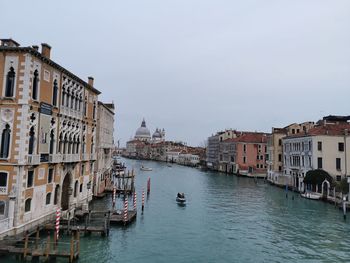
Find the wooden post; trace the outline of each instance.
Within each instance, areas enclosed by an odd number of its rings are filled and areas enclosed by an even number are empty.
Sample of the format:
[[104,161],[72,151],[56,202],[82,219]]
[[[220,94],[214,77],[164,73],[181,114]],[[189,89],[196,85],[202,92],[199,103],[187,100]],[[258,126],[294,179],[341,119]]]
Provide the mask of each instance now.
[[109,209],[108,213],[107,226],[107,236],[109,236],[110,226],[110,219],[111,213]]
[[69,262],[72,263],[74,258],[74,235],[71,236],[70,249],[70,255]]
[[[50,233],[48,230],[48,235],[47,239],[46,250],[45,255],[46,261],[48,261],[50,250]],[[54,234],[55,236],[55,233]]]
[[54,245],[53,243],[54,251],[56,249],[58,240],[57,239],[57,235],[55,231],[54,232],[54,240],[53,238],[54,242]]
[[79,227],[76,232],[76,236],[77,248],[77,255],[79,258],[80,250],[80,234]]
[[84,234],[86,235],[87,228],[88,220],[88,216],[85,215],[85,223]]
[[36,232],[35,245],[35,249],[39,248],[38,247],[39,235],[39,228],[38,226]]
[[23,255],[24,260],[26,260],[28,245],[28,231],[26,231],[25,236],[25,241]]
[[334,186],[333,190],[334,200],[334,204],[336,208],[336,191]]

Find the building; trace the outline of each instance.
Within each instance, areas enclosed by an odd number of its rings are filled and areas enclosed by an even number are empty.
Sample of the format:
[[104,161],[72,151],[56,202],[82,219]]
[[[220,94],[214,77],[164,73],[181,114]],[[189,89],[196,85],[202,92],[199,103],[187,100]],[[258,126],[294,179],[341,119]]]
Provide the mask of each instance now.
[[308,132],[307,131],[314,127],[314,122],[305,122],[300,124],[294,123],[283,128],[272,128],[272,132],[270,136],[269,134],[267,145],[268,149],[268,153],[267,166],[268,167],[267,174],[267,179],[271,182],[278,185],[285,185],[289,183],[289,177],[285,176],[283,172],[283,154],[282,139],[287,136],[292,135]]
[[219,155],[220,143],[219,145],[220,139],[220,135],[223,134],[219,132],[219,133],[216,134],[209,137],[208,136],[207,144],[206,163],[208,169],[213,170],[218,170],[219,166]]
[[27,229],[29,225],[34,227],[54,218],[57,207],[61,207],[63,218],[74,214],[75,209],[87,209],[88,203],[92,197],[91,183],[93,178],[94,164],[96,160],[96,141],[97,107],[99,91],[95,89],[92,76],[86,82],[68,70],[56,63],[50,58],[51,48],[48,44],[42,44],[40,52],[38,46],[22,47],[16,42],[10,39],[2,39],[0,49],[0,199],[0,236],[18,234]]
[[343,118],[338,119],[333,116],[327,116],[317,123],[317,125],[306,132],[288,136],[282,139],[284,155],[283,157],[284,164],[283,171],[285,176],[289,178],[289,185],[302,192],[307,189],[303,181],[307,172],[311,170],[322,169],[332,176],[335,181],[339,181],[349,175],[350,163],[350,157],[347,149],[350,142],[350,137],[348,133],[350,129],[350,125],[347,121],[348,119],[343,120]]
[[104,103],[99,101],[98,104],[97,117],[98,115],[97,130],[96,136],[97,140],[96,150],[97,152],[97,161],[95,167],[95,172],[93,184],[93,194],[98,195],[104,192],[106,186],[110,186],[112,179],[111,168],[112,170],[112,156],[114,148],[114,122],[115,108],[113,103]]

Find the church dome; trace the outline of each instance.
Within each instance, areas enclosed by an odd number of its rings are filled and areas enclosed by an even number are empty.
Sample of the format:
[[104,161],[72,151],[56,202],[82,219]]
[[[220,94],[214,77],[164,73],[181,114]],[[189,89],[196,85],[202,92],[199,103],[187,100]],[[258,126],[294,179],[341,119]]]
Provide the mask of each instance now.
[[142,127],[139,127],[136,131],[135,135],[135,139],[150,139],[151,137],[150,131],[149,130],[146,126],[146,124],[145,120],[143,120],[141,126]]
[[157,128],[156,130],[153,134],[152,137],[155,138],[162,138],[162,136],[159,130]]

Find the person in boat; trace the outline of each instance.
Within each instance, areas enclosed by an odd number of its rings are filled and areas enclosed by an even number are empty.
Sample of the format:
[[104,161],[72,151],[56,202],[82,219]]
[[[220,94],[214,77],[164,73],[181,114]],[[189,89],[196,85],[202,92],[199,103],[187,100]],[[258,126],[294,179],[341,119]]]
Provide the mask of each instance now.
[[177,196],[179,198],[184,198],[184,193],[178,193]]

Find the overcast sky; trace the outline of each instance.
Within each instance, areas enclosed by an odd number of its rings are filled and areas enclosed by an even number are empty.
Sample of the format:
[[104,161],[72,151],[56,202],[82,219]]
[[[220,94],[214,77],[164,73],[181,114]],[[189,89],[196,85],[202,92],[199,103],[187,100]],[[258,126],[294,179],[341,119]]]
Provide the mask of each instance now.
[[205,0],[89,1],[85,0],[63,1],[10,1],[0,0],[0,38],[12,38],[25,46],[46,42],[52,46],[51,56],[53,60],[85,80],[91,75],[95,78],[95,87],[102,92],[100,99],[105,102],[114,101],[117,107],[115,136],[123,145],[133,135],[144,117],[152,133],[156,127],[166,128],[167,139],[185,141],[192,145],[199,145],[211,134],[221,129],[230,128],[270,132],[272,127],[282,127],[294,122],[315,121],[327,114],[350,115],[350,0],[344,0]]

